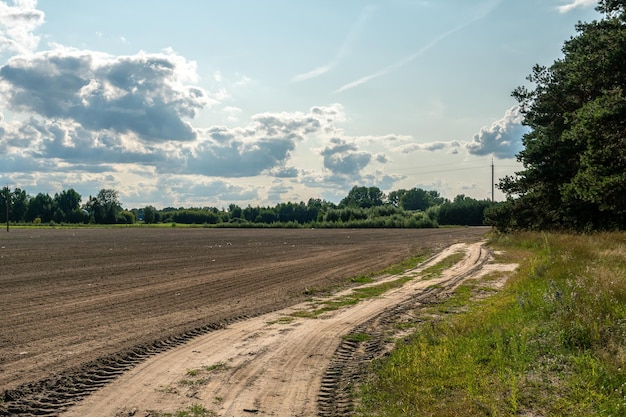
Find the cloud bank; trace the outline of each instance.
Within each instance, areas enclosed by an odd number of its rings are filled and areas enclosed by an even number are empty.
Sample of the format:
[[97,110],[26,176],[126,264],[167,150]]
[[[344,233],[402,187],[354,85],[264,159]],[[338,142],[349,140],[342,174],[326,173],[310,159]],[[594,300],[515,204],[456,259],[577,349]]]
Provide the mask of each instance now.
[[107,131],[122,135],[134,135],[145,142],[161,142],[166,140],[191,141],[197,137],[197,133],[186,118],[193,118],[209,101],[207,93],[201,88],[184,84],[186,80],[195,78],[194,63],[171,51],[155,54],[140,53],[133,56],[112,57],[101,53],[62,48],[54,50],[13,57],[0,70],[0,87],[6,107],[46,118],[78,123],[86,129],[93,131]]
[[[55,44],[42,49],[36,32],[46,19],[33,0],[15,0],[11,6],[0,0],[0,106],[4,115],[0,112],[0,175],[26,191],[52,193],[72,187],[85,196],[106,187],[118,189],[125,204],[136,207],[148,204],[181,206],[278,201],[291,200],[306,192],[336,201],[342,198],[353,185],[377,186],[387,191],[400,182],[411,180],[396,164],[416,164],[410,152],[465,153],[510,158],[520,149],[521,117],[517,108],[510,109],[501,120],[483,128],[468,142],[452,140],[426,143],[408,134],[350,135],[342,127],[350,118],[341,104],[335,103],[310,107],[303,111],[278,111],[250,114],[234,99],[241,90],[252,87],[250,78],[237,73],[238,82],[228,82],[229,75],[218,70],[210,71],[208,83],[214,82],[215,87],[201,87],[196,63],[170,48],[157,53],[139,52],[129,55],[116,55]],[[369,6],[364,8],[331,62],[296,76],[292,81],[302,81],[325,74],[347,57],[375,9]],[[408,64],[449,36],[473,22],[476,18],[443,33],[417,52],[377,72],[341,87],[339,91],[345,91]],[[485,16],[498,2],[485,2],[475,16]],[[221,123],[209,118],[220,117]]]

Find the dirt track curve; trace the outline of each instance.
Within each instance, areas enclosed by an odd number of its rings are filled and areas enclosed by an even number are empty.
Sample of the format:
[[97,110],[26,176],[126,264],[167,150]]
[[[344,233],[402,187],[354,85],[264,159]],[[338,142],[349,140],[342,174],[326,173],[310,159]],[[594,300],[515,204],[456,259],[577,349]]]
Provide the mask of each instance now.
[[[339,386],[332,388],[334,371],[325,369],[336,349],[341,357],[341,335],[360,325],[353,312],[317,320],[280,321],[284,313],[277,310],[304,300],[310,290],[345,284],[345,280],[360,273],[376,270],[417,252],[479,237],[486,229],[410,230],[227,230],[204,229],[184,230],[81,230],[12,231],[9,238],[0,239],[1,290],[0,381],[5,388],[0,407],[0,415],[56,415],[65,408],[70,415],[136,415],[153,416],[195,403],[207,404],[221,415],[238,415],[242,412],[262,413],[275,407],[264,398],[277,398],[280,403],[311,407],[305,410],[320,410],[320,415],[338,415],[323,399],[342,391]],[[139,384],[140,391],[159,397],[154,404],[138,398],[135,406],[129,397],[115,411],[93,406],[94,414],[76,411],[147,367],[172,379],[152,389]],[[306,383],[308,391],[296,393],[294,378],[304,378],[304,373],[280,371],[280,364],[291,371],[299,366],[318,370],[319,384]],[[285,340],[308,340],[312,350],[303,357],[289,354],[299,349]],[[329,328],[306,330],[310,323],[326,323]],[[271,411],[270,415],[307,415],[292,411]],[[288,391],[275,397],[281,380]],[[225,385],[211,392],[209,388],[222,379]],[[140,377],[144,383],[160,378]],[[111,398],[121,398],[119,392],[132,392],[124,388]],[[273,313],[279,321],[270,326]],[[182,355],[170,362],[168,355]],[[74,402],[89,397],[72,408]],[[267,392],[249,389],[254,386]]]
[[[314,309],[317,300],[234,324],[191,341],[183,346],[151,358],[61,415],[65,417],[132,416],[157,416],[186,409],[194,404],[199,404],[221,416],[239,416],[249,414],[273,416],[327,416],[350,415],[352,404],[345,388],[353,381],[359,365],[385,351],[389,336],[389,321],[397,320],[403,312],[431,298],[437,293],[451,290],[463,280],[479,274],[491,257],[481,243],[453,245],[417,268],[402,275],[414,278],[402,287],[388,292],[382,296],[364,301],[354,306],[326,313],[318,319],[302,318],[291,321],[293,314]],[[437,277],[421,280],[420,271],[459,251],[467,253],[463,260]],[[354,332],[369,335],[366,341],[360,342],[355,338],[343,338]],[[398,279],[396,275],[386,280]]]

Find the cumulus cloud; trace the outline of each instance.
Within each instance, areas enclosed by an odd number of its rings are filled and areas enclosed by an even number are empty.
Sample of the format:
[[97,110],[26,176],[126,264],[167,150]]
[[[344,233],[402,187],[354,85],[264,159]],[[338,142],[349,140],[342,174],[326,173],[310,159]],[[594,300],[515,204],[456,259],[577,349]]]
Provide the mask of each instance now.
[[237,185],[222,179],[218,179],[201,177],[195,177],[194,181],[190,181],[188,176],[168,176],[160,177],[156,187],[160,192],[170,196],[177,196],[181,203],[185,202],[194,201],[196,206],[212,206],[219,207],[232,203],[239,204],[246,202],[253,201],[259,197],[258,188],[250,185],[248,186]]
[[344,175],[352,177],[358,176],[360,172],[372,159],[373,155],[369,152],[359,150],[356,145],[339,138],[333,138],[328,146],[321,151],[323,158],[325,168],[336,174]]
[[481,128],[480,130],[466,146],[470,154],[477,155],[487,155],[491,154],[499,158],[513,158],[518,152],[522,150],[522,137],[529,129],[521,123],[524,117],[520,110],[519,106],[515,106],[506,111],[505,115],[499,120],[495,122],[490,126]]
[[22,54],[35,50],[39,42],[40,38],[33,33],[34,30],[44,23],[44,13],[36,8],[36,0],[14,0],[12,7],[2,0],[0,3],[0,52],[7,51]]
[[581,7],[591,7],[597,5],[597,0],[573,0],[575,1],[571,1],[567,4],[560,6],[557,8],[560,13],[566,13],[576,8]]
[[[337,130],[334,124],[345,117],[341,105],[325,106],[312,107],[308,112],[261,113],[254,116],[249,124],[242,127],[228,128],[223,126],[211,128],[201,132],[201,138],[191,146],[184,148],[177,164],[173,165],[175,171],[209,176],[240,177],[254,176],[263,173],[284,178],[297,177],[298,169],[285,167],[297,145],[310,136],[318,136]],[[173,167],[165,167],[165,172]]]
[[285,199],[282,196],[292,191],[294,187],[287,185],[279,184],[275,184],[270,187],[267,192],[268,196],[268,200],[275,203],[279,203]]
[[73,121],[92,131],[108,130],[120,134],[133,134],[145,142],[180,141],[191,141],[197,138],[197,132],[185,118],[193,118],[208,102],[208,95],[200,88],[185,83],[195,78],[195,64],[170,50],[155,54],[140,53],[132,56],[115,57],[90,51],[62,48],[54,50],[13,57],[0,70],[3,95],[13,109],[47,118]]
[[457,153],[460,146],[460,143],[457,141],[452,141],[450,142],[441,142],[419,143],[406,144],[397,148],[398,151],[405,154],[415,152],[425,151],[430,152],[442,151],[446,151],[450,153]]
[[271,175],[277,178],[297,178],[299,171],[297,168],[293,167],[281,167],[271,171],[270,174]]
[[256,138],[252,141],[237,139],[232,140],[225,144],[219,144],[208,141],[203,142],[185,154],[186,164],[179,167],[181,171],[190,174],[197,174],[209,176],[242,177],[259,175],[264,171],[272,169],[281,164],[289,157],[289,153],[295,149],[295,141],[289,137],[274,137],[270,138]]
[[80,165],[84,170],[101,173],[104,167],[113,171],[115,166],[127,164],[139,167],[152,167],[157,174],[234,178],[264,174],[278,178],[296,178],[299,172],[296,168],[287,166],[291,156],[297,145],[310,136],[324,136],[325,132],[338,130],[334,127],[335,120],[341,120],[345,117],[340,106],[313,107],[309,112],[277,113],[263,113],[252,117],[252,121],[242,127],[232,128],[217,126],[198,130],[198,139],[187,143],[176,140],[148,142],[140,139],[136,132],[121,133],[112,129],[93,130],[72,119],[61,119],[31,118],[23,122],[8,123],[0,118],[0,148],[3,152],[3,167],[27,172],[47,169],[47,161],[54,160],[56,164]]

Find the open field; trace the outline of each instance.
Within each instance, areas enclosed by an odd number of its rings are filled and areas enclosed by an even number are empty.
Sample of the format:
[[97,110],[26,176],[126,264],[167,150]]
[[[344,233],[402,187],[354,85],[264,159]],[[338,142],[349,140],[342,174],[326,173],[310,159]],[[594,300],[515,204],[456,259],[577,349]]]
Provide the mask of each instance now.
[[456,242],[472,240],[486,233],[487,228],[429,229],[306,230],[298,229],[41,229],[15,229],[0,236],[0,387],[9,401],[23,391],[38,389],[37,381],[48,380],[47,385],[58,383],[58,375],[69,376],[87,371],[97,361],[131,352],[139,347],[152,346],[158,341],[178,343],[176,336],[191,334],[279,309],[302,301],[314,292],[345,284],[348,278],[378,270],[420,252],[442,248]]
[[165,417],[188,415],[226,417],[254,414],[269,416],[342,417],[354,415],[355,403],[352,396],[356,382],[366,373],[373,359],[385,357],[396,341],[406,338],[406,326],[423,309],[433,305],[464,282],[476,282],[491,270],[503,267],[490,263],[493,254],[483,241],[467,244],[461,243],[452,245],[415,267],[398,274],[387,275],[372,282],[344,290],[329,296],[313,297],[304,303],[236,323],[193,339],[184,345],[151,357],[83,400],[66,408],[58,417],[100,417],[104,416]]

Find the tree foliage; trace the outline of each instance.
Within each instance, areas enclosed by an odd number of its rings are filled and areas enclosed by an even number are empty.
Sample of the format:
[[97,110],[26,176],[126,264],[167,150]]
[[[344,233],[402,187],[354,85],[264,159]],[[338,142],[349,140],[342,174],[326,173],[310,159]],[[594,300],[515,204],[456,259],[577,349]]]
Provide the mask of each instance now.
[[[325,200],[312,198],[307,201],[279,203],[274,206],[257,206],[249,205],[244,208],[232,203],[227,208],[205,207],[167,207],[160,210],[150,205],[129,210],[123,209],[115,189],[101,189],[95,197],[90,196],[85,204],[80,206],[81,197],[73,188],[55,194],[53,198],[42,192],[33,197],[17,187],[14,191],[6,188],[0,196],[0,204],[4,205],[4,196],[9,195],[10,220],[17,223],[54,224],[66,223],[131,224],[141,220],[144,224],[165,223],[192,224],[215,227],[390,227],[398,228],[436,227],[440,224],[481,225],[485,204],[464,196],[458,196],[451,202],[439,196],[439,192],[417,189],[391,191],[387,199],[378,187],[354,187],[339,205]],[[7,218],[0,213],[0,219]]]
[[415,187],[409,190],[403,189],[390,192],[388,198],[389,203],[397,207],[400,207],[406,210],[420,210],[424,211],[433,206],[442,204],[444,200],[437,191],[427,190]]
[[101,189],[95,197],[90,196],[89,200],[86,204],[86,209],[90,214],[92,216],[95,223],[106,224],[116,224],[120,219],[120,223],[125,223],[128,219],[126,215],[122,216],[118,219],[118,215],[122,214],[122,208],[118,196],[119,195],[117,191],[113,189]]
[[355,207],[366,208],[383,205],[385,197],[384,193],[377,187],[354,186],[345,198],[340,201],[339,206],[344,207]]
[[599,3],[598,10],[604,14],[602,20],[577,24],[577,35],[564,43],[563,56],[549,67],[535,65],[528,80],[535,85],[533,90],[521,86],[513,92],[525,117],[524,123],[532,129],[523,138],[524,149],[518,154],[518,160],[523,163],[524,170],[501,180],[498,187],[509,197],[506,202],[488,213],[489,221],[500,229],[566,229],[585,230],[626,228],[626,1],[606,0]]
[[484,211],[493,204],[490,200],[477,200],[463,195],[459,195],[451,202],[445,202],[439,207],[438,216],[439,224],[446,225],[457,225],[478,226],[484,224]]

